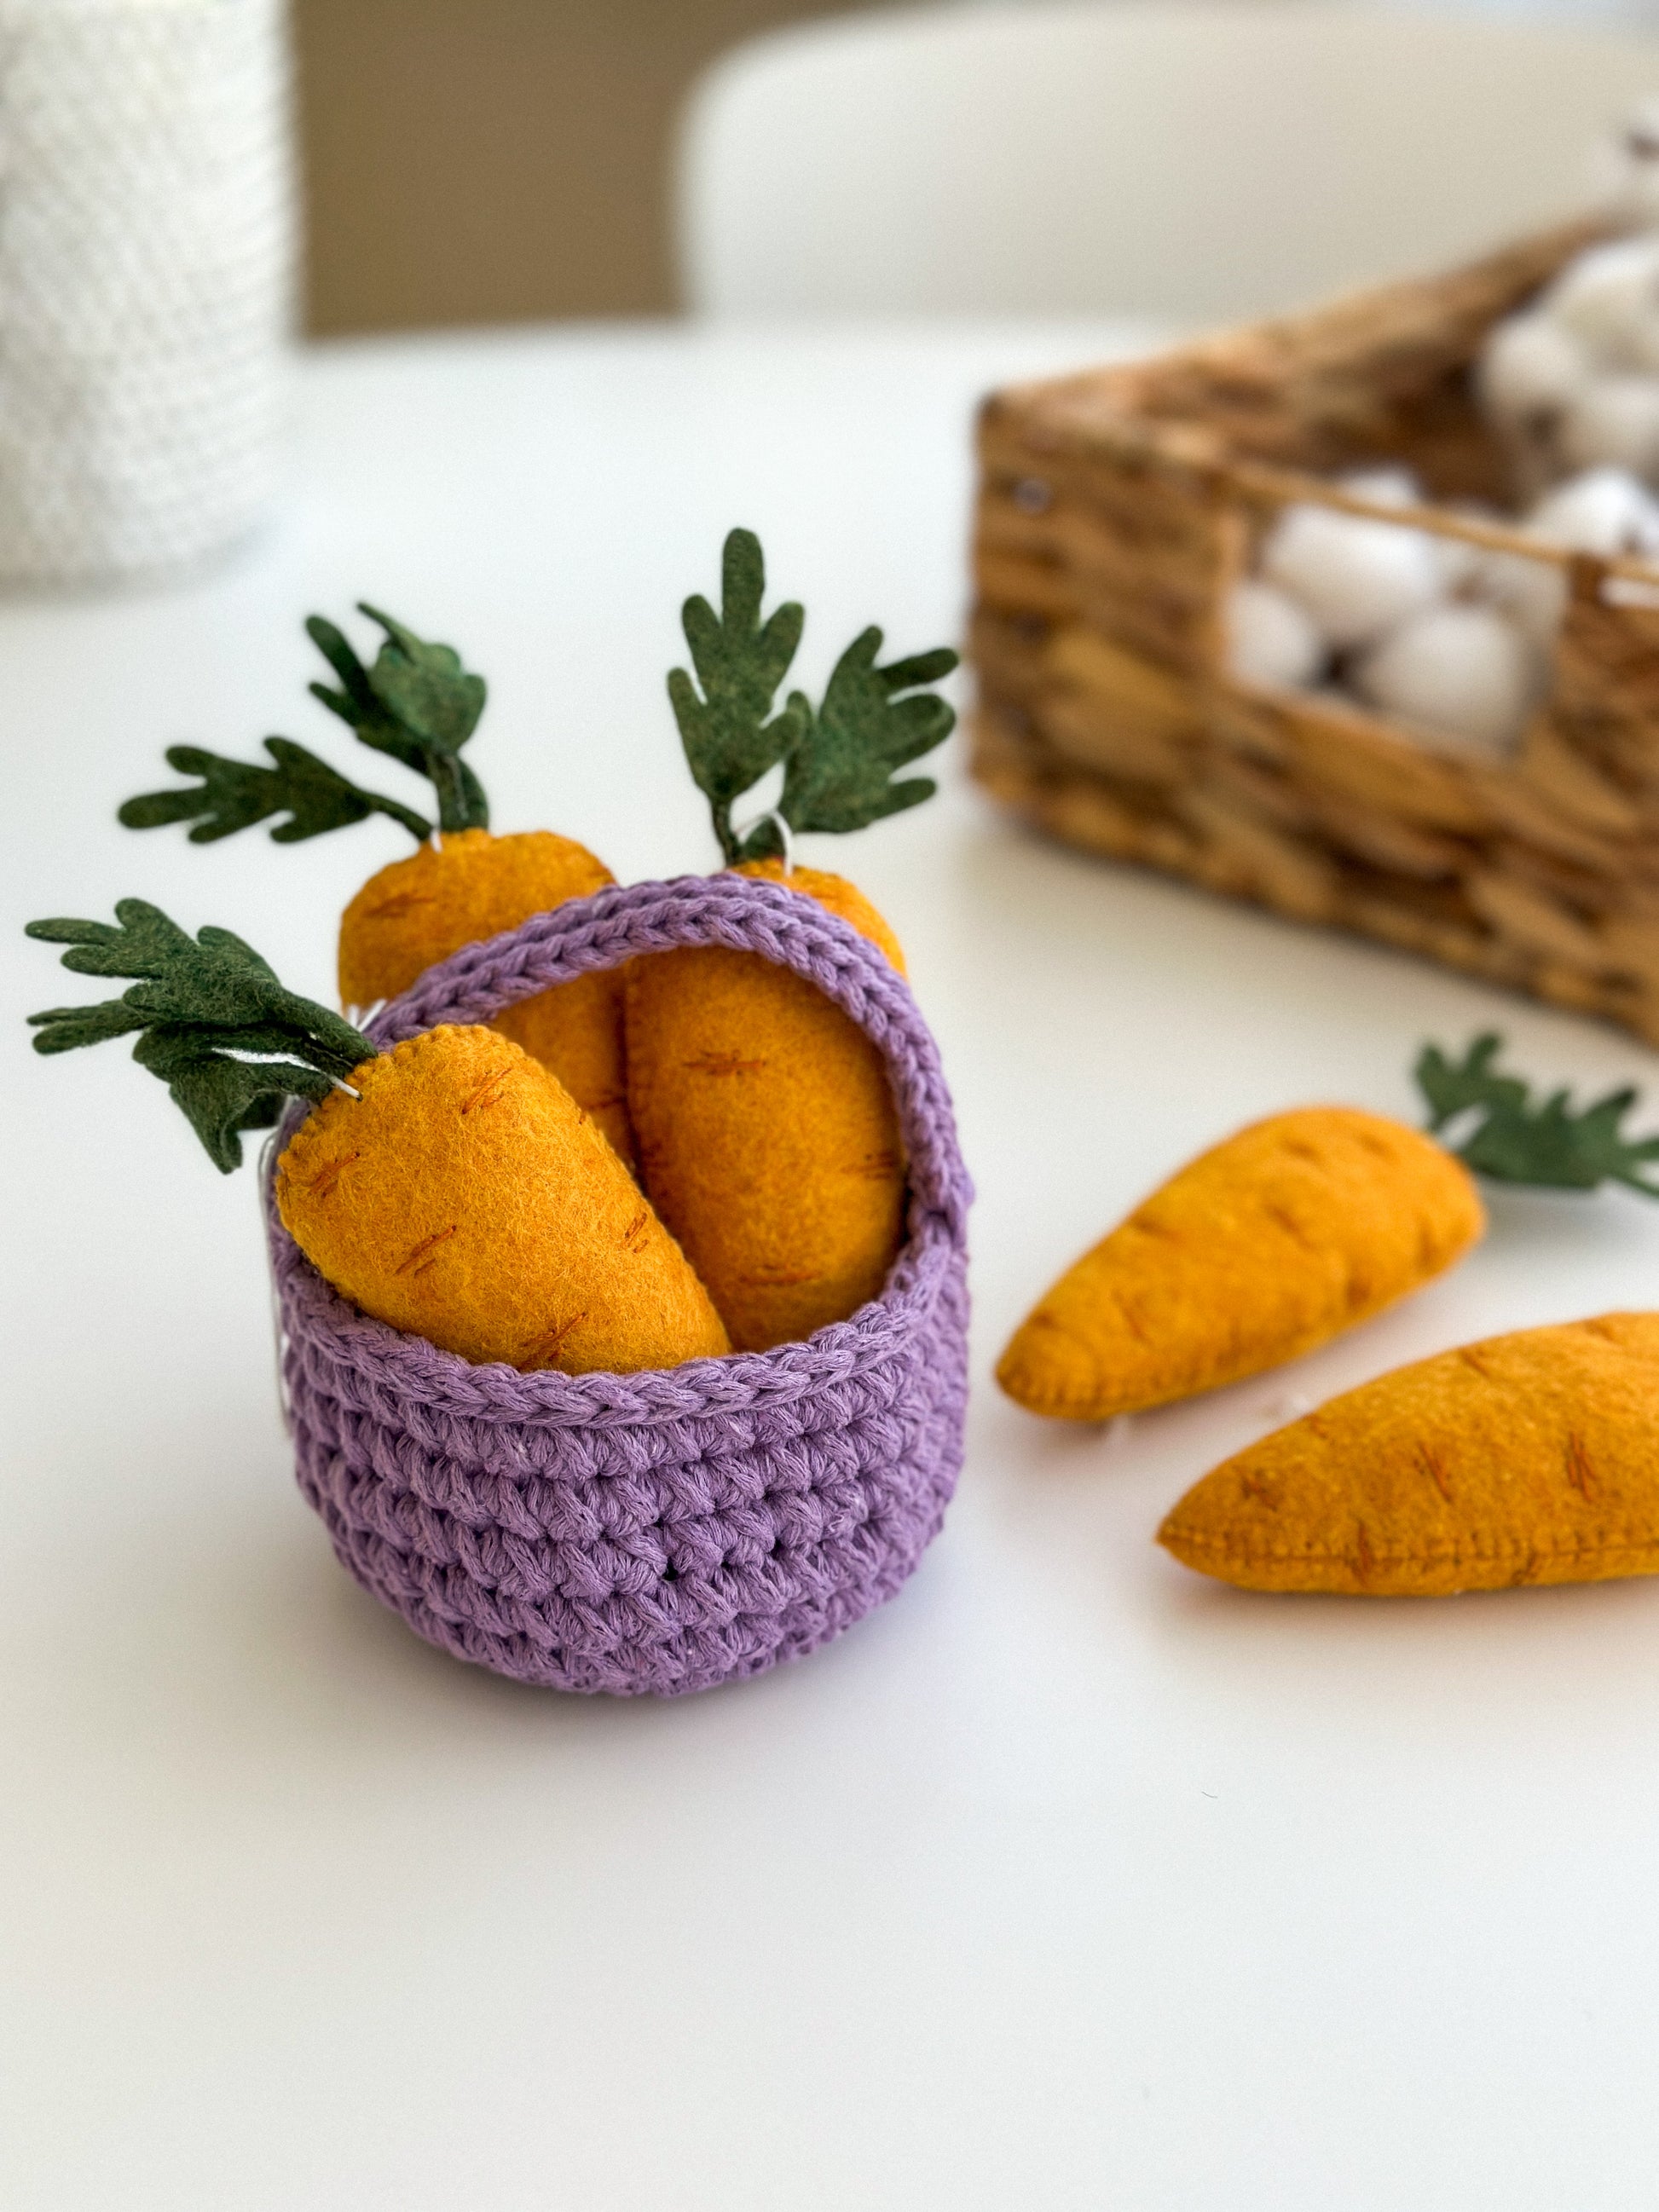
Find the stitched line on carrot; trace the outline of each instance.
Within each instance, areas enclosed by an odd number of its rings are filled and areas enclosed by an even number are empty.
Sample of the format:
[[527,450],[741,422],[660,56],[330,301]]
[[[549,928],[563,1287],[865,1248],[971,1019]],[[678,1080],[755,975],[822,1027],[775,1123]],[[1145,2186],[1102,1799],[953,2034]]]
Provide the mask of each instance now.
[[[1490,1549],[1453,1550],[1429,1549],[1410,1553],[1370,1553],[1373,1566],[1418,1566],[1589,1556],[1621,1552],[1659,1553],[1659,1529],[1652,1533],[1615,1538],[1605,1533],[1577,1542],[1565,1542],[1543,1550],[1535,1545],[1501,1545]],[[1316,1547],[1241,1550],[1177,1525],[1168,1529],[1168,1537],[1192,1550],[1205,1552],[1239,1565],[1267,1564],[1293,1560],[1346,1563],[1352,1553]]]
[[[1166,1370],[1155,1384],[1149,1382],[1147,1387],[1161,1393],[1175,1389],[1183,1395],[1230,1387],[1235,1382],[1249,1379],[1260,1370],[1250,1365],[1235,1371],[1231,1367],[1205,1364]],[[1024,1401],[1029,1408],[1038,1407],[1079,1407],[1090,1405],[1100,1395],[1103,1385],[1076,1391],[1030,1393]],[[1161,1411],[1164,1400],[1161,1397],[1126,1410]],[[1236,1358],[1253,1359],[1255,1354],[1249,1347],[1232,1356]],[[1295,1350],[1285,1356],[1283,1364],[1302,1355]]]

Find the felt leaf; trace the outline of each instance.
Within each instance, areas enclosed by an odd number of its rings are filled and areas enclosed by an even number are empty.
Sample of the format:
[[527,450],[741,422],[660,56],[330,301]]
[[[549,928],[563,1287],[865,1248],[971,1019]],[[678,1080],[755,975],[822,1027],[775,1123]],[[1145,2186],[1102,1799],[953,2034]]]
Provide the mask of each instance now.
[[309,617],[306,630],[338,677],[341,689],[313,681],[311,692],[350,727],[359,740],[430,780],[439,799],[441,829],[450,832],[489,827],[489,801],[477,775],[458,756],[482,716],[488,693],[483,679],[466,672],[453,647],[428,642],[385,613],[361,602],[361,611],[380,623],[387,635],[373,669],[367,669],[343,631],[322,616]]
[[[261,999],[251,982],[238,1005],[234,992],[222,991],[212,1002],[180,978],[133,986],[121,1002],[149,1027],[191,1037],[198,1051],[236,1051],[265,1056],[293,1054],[333,1078],[349,1075],[368,1055],[363,1037],[343,1018],[273,983]],[[161,1064],[135,1052],[143,1065]],[[191,1012],[212,1006],[218,1011]]]
[[1638,1092],[1629,1088],[1611,1093],[1576,1115],[1570,1111],[1568,1092],[1556,1092],[1532,1114],[1497,1109],[1460,1149],[1462,1157],[1479,1172],[1496,1179],[1558,1188],[1590,1189],[1604,1180],[1619,1181],[1650,1196],[1659,1197],[1659,1185],[1644,1178],[1643,1166],[1659,1158],[1659,1137],[1629,1144],[1620,1134],[1620,1123],[1637,1101]]
[[359,608],[387,633],[368,679],[376,698],[417,740],[449,754],[459,750],[475,731],[486,703],[487,688],[483,678],[465,670],[459,653],[451,647],[423,641],[403,624],[364,602]]
[[374,712],[379,706],[366,670],[356,651],[339,627],[321,615],[311,615],[304,624],[307,633],[334,669],[344,688],[343,694],[331,694],[325,686],[313,683],[313,692],[325,698],[342,719],[352,723],[355,714]]
[[[241,1024],[145,1019],[145,1036],[134,1051],[134,1058],[149,1071],[170,1079],[176,1072],[210,1053],[252,1054],[268,1062],[287,1053],[304,1050],[308,1037],[301,1025],[273,1022]],[[314,1069],[326,1089],[331,1078]]]
[[391,756],[418,774],[425,774],[423,748],[395,719],[377,698],[362,661],[343,632],[326,617],[313,614],[305,623],[307,633],[340,678],[340,690],[316,680],[308,686],[313,695],[349,726],[361,741]]
[[785,603],[761,621],[765,581],[763,554],[758,539],[749,530],[733,529],[723,548],[721,609],[718,617],[705,599],[695,595],[684,603],[681,619],[696,680],[683,668],[671,671],[667,687],[688,763],[696,783],[710,801],[715,830],[728,865],[742,855],[730,822],[733,804],[791,751],[801,735],[804,720],[794,699],[777,715],[771,714],[774,698],[799,647],[805,616],[798,603]]
[[169,747],[165,758],[176,771],[201,779],[196,786],[141,794],[122,805],[118,817],[125,826],[140,830],[191,819],[191,842],[216,842],[276,814],[289,816],[271,832],[275,842],[299,842],[356,823],[377,811],[396,820],[422,843],[432,834],[426,818],[387,797],[360,788],[304,747],[283,738],[267,738],[264,745],[276,766],[240,763],[191,745]]
[[[387,754],[430,781],[428,749],[414,741],[377,702],[360,715],[349,696],[315,681],[309,687],[313,696],[349,723],[360,742]],[[441,824],[449,831],[463,827],[487,828],[489,812],[488,799],[480,780],[463,758],[444,771],[447,782],[459,789],[465,819]],[[410,823],[422,818],[410,813]]]
[[1632,1141],[1621,1127],[1639,1095],[1632,1086],[1617,1089],[1575,1114],[1565,1088],[1533,1105],[1529,1085],[1518,1078],[1499,1074],[1493,1065],[1502,1048],[1502,1037],[1490,1032],[1475,1039],[1461,1061],[1451,1061],[1433,1043],[1425,1047],[1417,1064],[1416,1079],[1431,1108],[1430,1128],[1437,1132],[1470,1112],[1479,1118],[1455,1151],[1474,1170],[1495,1180],[1551,1188],[1590,1190],[1606,1180],[1619,1181],[1647,1195],[1659,1197],[1659,1183],[1648,1180],[1643,1170],[1659,1158],[1659,1135]]
[[47,920],[27,925],[30,936],[69,946],[62,963],[77,972],[139,977],[121,1000],[82,1008],[57,1008],[31,1018],[36,1050],[50,1054],[139,1030],[133,1059],[164,1081],[220,1169],[228,1171],[240,1162],[240,1130],[271,1125],[284,1099],[293,1095],[319,1097],[375,1054],[375,1048],[338,1014],[287,990],[261,955],[232,932],[208,926],[193,939],[148,902],[128,899],[117,903],[117,926],[76,919]]
[[60,1053],[145,1028],[148,1017],[118,1000],[85,1006],[52,1009],[27,1017],[29,1025],[40,1030],[33,1041],[34,1050],[44,1054]]
[[151,1021],[181,1021],[247,1028],[266,1021],[290,1022],[294,1007],[306,1005],[284,990],[265,962],[240,940],[223,932],[218,942],[209,944],[188,940],[153,978],[136,983],[125,995],[126,1003],[142,1011]]
[[921,803],[938,788],[927,777],[893,782],[894,771],[941,744],[954,726],[954,709],[927,688],[957,665],[955,652],[942,647],[878,667],[883,633],[872,625],[852,642],[836,665],[823,700],[789,757],[780,811],[795,831],[843,834]]
[[1487,1031],[1473,1039],[1462,1061],[1453,1061],[1432,1042],[1423,1048],[1414,1070],[1416,1080],[1431,1108],[1430,1128],[1437,1130],[1470,1106],[1524,1105],[1528,1086],[1521,1079],[1496,1074],[1492,1065],[1504,1047],[1500,1035]]
[[160,1075],[221,1172],[230,1173],[242,1163],[240,1132],[275,1126],[289,1096],[325,1097],[333,1086],[328,1076],[294,1063],[246,1060],[185,1048],[183,1039],[175,1054],[165,1029],[150,1031],[135,1050],[134,1058]]
[[117,902],[115,925],[80,919],[40,919],[26,925],[25,934],[39,940],[69,945],[72,949],[62,956],[61,964],[73,972],[105,976],[152,977],[164,973],[170,961],[192,948],[192,940],[158,908],[136,898]]

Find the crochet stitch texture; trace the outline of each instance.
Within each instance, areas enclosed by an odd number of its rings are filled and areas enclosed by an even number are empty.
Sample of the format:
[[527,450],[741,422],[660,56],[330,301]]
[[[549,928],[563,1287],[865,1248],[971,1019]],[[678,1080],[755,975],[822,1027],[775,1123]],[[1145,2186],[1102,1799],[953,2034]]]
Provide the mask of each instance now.
[[[896,1592],[939,1528],[960,1472],[967,1389],[966,1217],[971,1197],[936,1046],[904,981],[851,927],[778,884],[722,875],[608,889],[545,914],[432,968],[368,1030],[384,1048],[442,1023],[472,1024],[577,975],[683,945],[718,944],[758,953],[810,978],[867,1032],[886,1058],[909,1160],[908,1238],[878,1298],[801,1343],[632,1375],[532,1373],[469,1363],[359,1314],[315,1272],[266,1204],[300,1483],[349,1571],[423,1638],[459,1656],[528,1683],[589,1692],[675,1695],[752,1674],[823,1644]],[[275,1150],[309,1110],[295,1107]]]

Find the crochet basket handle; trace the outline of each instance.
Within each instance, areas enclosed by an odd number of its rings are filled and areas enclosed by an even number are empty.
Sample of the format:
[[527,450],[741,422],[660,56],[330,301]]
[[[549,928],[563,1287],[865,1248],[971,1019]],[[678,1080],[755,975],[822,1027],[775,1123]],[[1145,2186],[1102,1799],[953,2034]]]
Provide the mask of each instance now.
[[614,967],[635,957],[689,946],[720,945],[758,954],[813,981],[870,1036],[885,1059],[904,1136],[913,1198],[945,1221],[959,1247],[964,1244],[971,1187],[959,1155],[952,1107],[935,1042],[907,985],[879,951],[839,918],[781,884],[731,874],[612,887],[534,916],[514,930],[466,947],[428,970],[368,1026],[374,1042],[387,1047],[439,1024],[486,1023],[505,1007],[580,975]]

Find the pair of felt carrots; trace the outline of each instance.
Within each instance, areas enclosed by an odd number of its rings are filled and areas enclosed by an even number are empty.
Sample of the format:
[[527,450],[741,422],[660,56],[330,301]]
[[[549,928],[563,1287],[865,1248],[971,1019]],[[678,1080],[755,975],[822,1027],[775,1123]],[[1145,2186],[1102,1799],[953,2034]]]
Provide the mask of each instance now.
[[[325,1277],[374,1316],[477,1361],[501,1360],[520,1368],[627,1371],[797,1340],[878,1295],[902,1237],[905,1171],[895,1110],[880,1056],[868,1038],[811,983],[753,955],[712,946],[649,956],[631,963],[625,981],[626,1108],[635,1171],[551,1065],[494,1029],[438,1028],[363,1066],[313,1114],[278,1161],[276,1190],[283,1221]],[[786,882],[898,951],[872,908],[842,879],[796,870]]]
[[[1002,1387],[1032,1411],[1097,1421],[1245,1378],[1302,1354],[1419,1287],[1459,1258],[1485,1231],[1486,1213],[1466,1161],[1506,1179],[1585,1189],[1607,1176],[1658,1195],[1645,1174],[1659,1141],[1627,1142],[1620,1127],[1635,1094],[1620,1091],[1575,1115],[1562,1092],[1534,1108],[1524,1085],[1495,1067],[1499,1040],[1485,1036],[1457,1063],[1428,1047],[1417,1069],[1437,1127],[1474,1114],[1458,1155],[1398,1121],[1341,1107],[1283,1113],[1244,1130],[1187,1166],[1063,1275],[1017,1332],[998,1367]],[[1637,1314],[1516,1334],[1449,1352],[1381,1377],[1269,1437],[1203,1478],[1164,1520],[1159,1540],[1188,1565],[1248,1588],[1408,1595],[1659,1571],[1659,1316]]]
[[[905,1170],[895,1109],[877,1048],[811,983],[753,955],[711,946],[658,954],[556,987],[478,1029],[442,1028],[380,1054],[350,1022],[283,991],[263,960],[222,930],[191,939],[155,909],[129,900],[110,925],[65,921],[33,925],[78,971],[138,978],[122,1000],[37,1018],[45,1052],[140,1030],[135,1057],[164,1075],[222,1168],[237,1164],[240,1129],[269,1124],[295,1091],[317,1104],[276,1164],[283,1220],[325,1277],[371,1315],[476,1361],[618,1372],[795,1340],[878,1294],[902,1236]],[[418,849],[372,877],[346,907],[338,947],[341,1000],[355,1012],[403,991],[435,960],[614,880],[592,853],[552,832],[492,835],[484,791],[461,753],[484,710],[485,687],[453,652],[367,608],[385,635],[372,666],[322,617],[307,625],[337,680],[311,688],[363,743],[428,777],[439,821],[352,781],[289,739],[266,740],[270,767],[177,746],[168,762],[195,782],[128,801],[121,819],[140,830],[185,820],[201,842],[278,816],[276,840],[292,842],[381,813],[401,822]],[[785,865],[786,831],[846,831],[927,799],[934,785],[893,773],[944,739],[954,717],[929,687],[956,663],[947,649],[879,666],[880,631],[866,629],[842,655],[818,706],[798,692],[773,711],[805,622],[793,603],[763,618],[763,556],[750,532],[732,532],[725,548],[721,611],[691,599],[683,617],[697,679],[676,670],[669,686],[685,751],[729,865],[775,879],[841,915],[902,968],[897,941],[872,906],[842,878]],[[744,792],[781,762],[786,780],[776,809],[744,835],[732,825]]]

